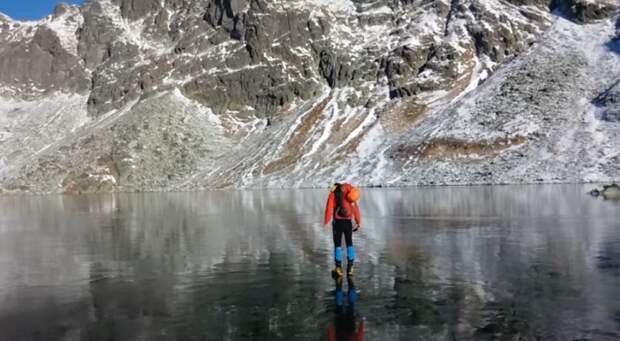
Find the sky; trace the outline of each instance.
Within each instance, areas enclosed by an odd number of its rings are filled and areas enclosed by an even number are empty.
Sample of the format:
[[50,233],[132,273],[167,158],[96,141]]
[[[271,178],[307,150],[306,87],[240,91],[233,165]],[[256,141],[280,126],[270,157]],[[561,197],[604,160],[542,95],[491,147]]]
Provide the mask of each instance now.
[[14,19],[21,20],[38,20],[52,13],[56,5],[61,2],[73,4],[80,4],[84,2],[83,0],[8,0],[0,0],[0,12],[5,14]]

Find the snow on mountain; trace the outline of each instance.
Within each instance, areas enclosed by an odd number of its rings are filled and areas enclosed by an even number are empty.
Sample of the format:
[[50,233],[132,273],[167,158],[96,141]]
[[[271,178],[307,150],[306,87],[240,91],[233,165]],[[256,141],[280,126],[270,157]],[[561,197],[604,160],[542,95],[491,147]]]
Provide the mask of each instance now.
[[45,97],[36,101],[27,101],[16,99],[5,99],[0,101],[0,152],[0,168],[3,172],[9,172],[15,167],[31,161],[39,155],[43,154],[56,143],[71,136],[75,131],[89,121],[86,112],[85,97],[80,95],[58,94],[54,96]]
[[600,181],[619,178],[619,152],[612,142],[619,132],[615,103],[620,75],[616,35],[617,5],[579,0],[547,1],[448,0],[310,1],[94,0],[81,7],[59,5],[54,14],[38,22],[19,22],[0,16],[0,189],[9,192],[81,192],[123,190],[198,189],[230,187],[317,187],[338,180],[352,180],[364,185],[390,185]]
[[550,31],[526,53],[505,66],[475,91],[422,123],[391,151],[394,157],[401,160],[406,173],[418,183],[444,183],[453,184],[476,183],[510,183],[608,181],[617,179],[619,175],[619,150],[614,145],[620,131],[618,124],[598,119],[594,116],[595,108],[594,99],[620,79],[620,55],[608,47],[613,37],[613,26],[610,20],[582,26],[559,17]]
[[82,14],[77,6],[67,6],[63,5],[58,7],[55,14],[47,17],[41,23],[52,29],[56,34],[65,50],[73,55],[78,55],[77,46],[78,44],[77,33],[79,29],[83,24],[84,20]]

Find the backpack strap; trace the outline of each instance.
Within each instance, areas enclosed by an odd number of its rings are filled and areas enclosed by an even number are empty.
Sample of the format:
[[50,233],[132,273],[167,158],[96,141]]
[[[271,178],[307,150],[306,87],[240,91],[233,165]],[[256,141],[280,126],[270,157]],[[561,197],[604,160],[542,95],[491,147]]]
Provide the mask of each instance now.
[[345,194],[342,185],[336,182],[334,192],[336,204],[335,206],[334,213],[343,216],[347,216],[349,215],[347,211],[344,207]]

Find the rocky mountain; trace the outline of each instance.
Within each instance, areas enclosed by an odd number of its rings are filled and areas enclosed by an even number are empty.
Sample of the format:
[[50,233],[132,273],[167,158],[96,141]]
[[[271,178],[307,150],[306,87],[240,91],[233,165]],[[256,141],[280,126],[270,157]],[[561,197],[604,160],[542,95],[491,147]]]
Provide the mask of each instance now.
[[601,181],[620,178],[620,106],[620,20],[617,2],[608,0],[92,0],[80,7],[59,4],[53,15],[36,22],[22,22],[0,14],[0,190],[4,192],[71,192],[177,190],[235,187],[322,187],[336,180],[344,179],[365,185],[391,185],[564,182]]

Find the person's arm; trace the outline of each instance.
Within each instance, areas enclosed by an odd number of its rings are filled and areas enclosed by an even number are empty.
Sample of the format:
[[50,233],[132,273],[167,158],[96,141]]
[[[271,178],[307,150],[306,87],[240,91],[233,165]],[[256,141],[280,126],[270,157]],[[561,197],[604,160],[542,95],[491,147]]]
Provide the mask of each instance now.
[[328,225],[330,222],[332,218],[335,204],[335,198],[333,192],[330,192],[326,205],[325,213],[324,218],[324,225]]
[[355,221],[359,229],[360,226],[361,228],[361,214],[359,206],[357,203],[353,203],[353,212]]

